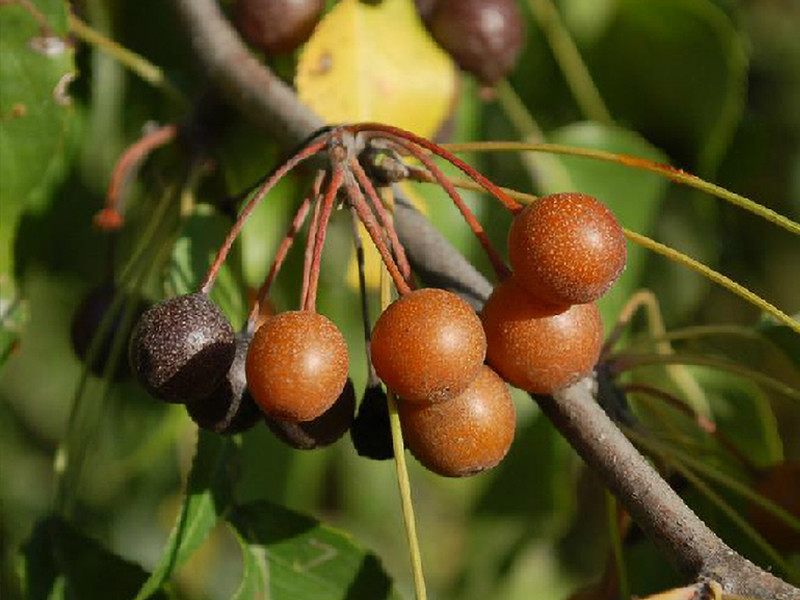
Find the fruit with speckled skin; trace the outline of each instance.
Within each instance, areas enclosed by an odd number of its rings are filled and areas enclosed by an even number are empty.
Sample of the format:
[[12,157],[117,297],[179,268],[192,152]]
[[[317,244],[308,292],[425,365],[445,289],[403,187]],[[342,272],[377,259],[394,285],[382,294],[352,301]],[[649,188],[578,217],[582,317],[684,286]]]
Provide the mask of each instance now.
[[603,337],[603,325],[597,306],[592,303],[569,306],[555,306],[540,302],[519,285],[516,276],[512,276],[496,287],[485,305],[481,314],[488,342],[487,361],[507,382],[527,392],[549,394],[574,382],[591,371],[598,360]]
[[446,51],[461,68],[475,75],[486,85],[493,85],[508,74],[513,68],[524,43],[524,21],[515,0],[439,0],[429,12],[426,21],[433,38]]
[[190,417],[199,427],[219,434],[230,435],[248,430],[254,426],[263,416],[247,389],[245,370],[245,362],[249,345],[252,337],[244,332],[235,335],[235,356],[226,375],[217,387],[208,397],[197,400],[187,405],[187,411]]
[[505,456],[514,438],[516,415],[506,384],[493,370],[484,365],[475,379],[462,393],[447,402],[425,406],[416,405],[400,401],[398,407],[404,438],[410,451],[426,468],[440,475],[451,477],[461,477],[476,474],[496,466]]
[[445,401],[461,393],[479,372],[486,354],[486,339],[479,318],[466,302],[454,294],[441,289],[429,288],[414,291],[400,298],[387,307],[374,325],[371,342],[371,357],[378,376],[399,396],[408,402],[429,403]]
[[604,294],[622,273],[626,263],[626,244],[622,228],[613,213],[597,199],[581,193],[560,193],[542,198],[526,207],[515,217],[508,234],[508,254],[516,278],[529,292],[541,300],[555,304],[575,304],[592,302]]
[[234,18],[237,26],[247,41],[267,54],[275,54],[291,52],[305,42],[310,36],[320,17],[325,5],[324,0],[237,0],[234,9]]
[[171,298],[158,303],[146,311],[139,320],[131,336],[129,351],[132,370],[143,387],[154,397],[173,402],[190,402],[207,396],[213,392],[229,370],[235,354],[234,332],[228,320],[220,310],[205,294],[194,293]]
[[310,421],[300,422],[283,421],[265,417],[265,421],[272,432],[282,441],[295,449],[308,450],[331,445],[343,436],[348,430],[353,422],[355,409],[355,394],[352,382],[348,379],[342,392],[332,406],[320,416]]
[[346,342],[337,327],[326,317],[310,311],[288,311],[268,318],[256,332],[246,358],[246,373],[248,386],[253,397],[264,413],[271,418],[286,421],[310,421],[320,416],[331,407],[343,391],[348,376],[348,355]]
[[382,387],[379,384],[367,387],[350,430],[351,440],[356,451],[361,456],[375,460],[387,460],[394,456],[387,397]]

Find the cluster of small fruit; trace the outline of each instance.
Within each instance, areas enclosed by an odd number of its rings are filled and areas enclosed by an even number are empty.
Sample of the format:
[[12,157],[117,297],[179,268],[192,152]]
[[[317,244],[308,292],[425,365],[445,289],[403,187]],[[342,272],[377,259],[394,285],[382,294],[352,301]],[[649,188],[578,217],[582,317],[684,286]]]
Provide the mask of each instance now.
[[[591,371],[598,357],[604,330],[594,301],[610,287],[625,266],[626,248],[621,228],[611,212],[596,199],[580,194],[557,194],[542,199],[517,213],[509,233],[509,253],[514,272],[496,287],[479,317],[459,296],[440,289],[407,290],[380,315],[372,330],[371,361],[379,378],[398,396],[398,409],[406,446],[431,471],[448,476],[465,476],[491,468],[503,459],[513,440],[516,414],[504,381],[533,393],[550,393]],[[130,347],[132,368],[149,394],[167,401],[184,401],[192,418],[201,426],[220,433],[242,432],[264,417],[272,430],[292,447],[308,449],[333,443],[353,425],[352,438],[359,452],[377,459],[392,456],[385,399],[379,387],[369,388],[354,423],[355,394],[348,376],[349,361],[346,342],[336,325],[311,309],[277,313],[261,320],[254,333],[234,334],[231,324],[204,292],[167,299],[148,310],[136,325]]]

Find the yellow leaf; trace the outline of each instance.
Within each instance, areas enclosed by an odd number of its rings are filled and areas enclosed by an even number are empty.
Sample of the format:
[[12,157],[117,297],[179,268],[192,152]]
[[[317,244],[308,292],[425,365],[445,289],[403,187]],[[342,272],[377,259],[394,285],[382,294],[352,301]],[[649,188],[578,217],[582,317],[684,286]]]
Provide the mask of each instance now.
[[374,6],[355,0],[342,0],[321,21],[299,57],[296,80],[299,97],[329,123],[374,121],[391,124],[411,131],[425,137],[431,137],[448,116],[456,91],[456,71],[449,57],[434,43],[419,19],[412,0],[386,0]]

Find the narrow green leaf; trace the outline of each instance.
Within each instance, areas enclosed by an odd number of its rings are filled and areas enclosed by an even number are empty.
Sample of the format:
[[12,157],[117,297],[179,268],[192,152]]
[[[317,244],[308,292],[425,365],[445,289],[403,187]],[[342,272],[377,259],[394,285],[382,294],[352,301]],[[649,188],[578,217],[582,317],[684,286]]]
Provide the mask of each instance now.
[[[31,537],[23,548],[26,596],[30,600],[77,599],[86,600],[116,598],[122,600],[133,598],[148,574],[139,566],[120,557],[109,551],[96,541],[84,535],[59,517],[51,516],[38,522]],[[162,592],[152,597],[165,598]]]
[[163,551],[158,565],[139,591],[136,600],[148,598],[165,583],[169,580],[170,576],[200,547],[220,518],[230,506],[231,498],[227,467],[231,455],[232,446],[229,439],[200,430],[197,449],[189,476],[185,498],[181,510]]
[[[305,600],[309,598],[316,600],[357,600],[365,598],[372,600],[395,599],[399,597],[393,589],[392,582],[376,556],[355,544],[348,536],[313,519],[277,505],[259,501],[235,509],[230,520],[240,536],[249,543],[250,552],[254,554],[246,559],[256,561],[254,568],[268,571],[260,577],[267,582],[267,597],[273,600]],[[258,567],[259,552],[263,553],[265,563]]]

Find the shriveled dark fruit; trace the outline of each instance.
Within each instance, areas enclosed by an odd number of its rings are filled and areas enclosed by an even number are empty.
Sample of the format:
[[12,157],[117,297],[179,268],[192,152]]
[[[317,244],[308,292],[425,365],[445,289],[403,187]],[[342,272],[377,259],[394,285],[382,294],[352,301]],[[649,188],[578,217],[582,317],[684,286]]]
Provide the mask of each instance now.
[[425,406],[399,401],[398,407],[404,438],[409,449],[418,461],[431,471],[444,476],[459,477],[473,475],[494,467],[504,458],[514,438],[516,418],[515,410],[505,383],[492,369],[484,365],[478,375],[466,390],[456,397],[446,402]]
[[310,36],[319,19],[324,7],[324,0],[237,0],[234,9],[234,17],[237,27],[248,42],[268,54],[275,54],[291,52],[305,42]]
[[322,315],[309,311],[287,311],[266,319],[256,332],[250,347],[246,362],[246,371],[248,386],[253,397],[263,412],[270,418],[287,421],[310,421],[320,416],[331,407],[341,394],[348,377],[348,354],[346,341],[336,325]]
[[[785,461],[772,466],[763,473],[756,482],[754,491],[782,508],[797,519],[800,519],[800,461]],[[781,552],[788,553],[800,552],[800,533],[789,526],[781,519],[759,506],[751,503],[750,516],[750,523],[771,545]]]
[[438,0],[426,21],[433,37],[440,46],[449,53],[455,62],[463,69],[473,74],[486,85],[493,85],[508,74],[514,67],[524,43],[524,22],[515,0]]
[[367,387],[350,430],[351,439],[356,452],[361,456],[375,460],[384,460],[393,458],[394,454],[387,399],[385,392],[380,385]]
[[235,354],[234,332],[227,318],[206,294],[194,293],[174,297],[158,303],[145,312],[136,325],[131,337],[129,350],[132,370],[143,387],[154,397],[171,402],[189,402],[206,397],[214,391],[228,372]]
[[515,275],[523,287],[542,301],[558,304],[575,304],[595,301],[606,292],[621,274],[626,264],[627,250],[623,229],[612,212],[601,202],[594,197],[579,193],[560,193],[544,197],[527,206],[515,217],[508,234],[508,254]]
[[395,301],[380,315],[373,329],[371,343],[371,358],[377,374],[391,390],[408,402],[429,403],[446,401],[465,389],[480,370],[486,354],[486,340],[480,319],[466,302],[451,292],[434,288],[414,290]]
[[252,336],[245,333],[238,333],[235,337],[235,356],[225,377],[213,392],[207,397],[194,401],[187,405],[187,413],[199,427],[222,435],[231,435],[251,429],[263,416],[247,389],[245,370],[245,363],[248,349]]
[[[93,340],[100,331],[103,320],[120,291],[115,285],[109,283],[91,289],[79,305],[73,316],[70,333],[73,350],[78,357],[85,362]],[[90,371],[102,378],[117,335],[127,335],[127,331],[121,331],[127,302],[134,302],[132,324],[136,321],[147,308],[146,300],[139,298],[125,298],[118,306],[115,314],[98,348],[94,361],[88,365]],[[123,355],[119,360],[113,375],[113,380],[120,381],[130,376],[130,365]]]
[[603,338],[603,324],[595,303],[558,306],[543,303],[525,290],[513,275],[495,287],[481,314],[487,339],[487,363],[510,384],[532,393],[549,394],[576,381],[581,377],[591,372],[598,360]]
[[295,449],[308,450],[331,445],[343,436],[351,426],[354,418],[355,406],[355,394],[352,382],[349,377],[342,392],[330,408],[320,416],[313,420],[304,422],[295,422],[276,420],[265,416],[265,421],[272,432],[282,441]]

